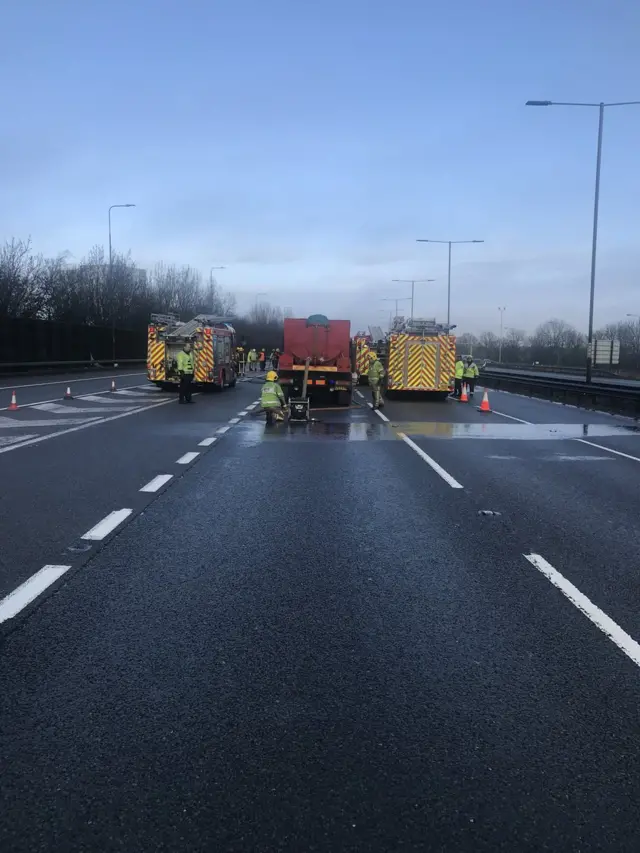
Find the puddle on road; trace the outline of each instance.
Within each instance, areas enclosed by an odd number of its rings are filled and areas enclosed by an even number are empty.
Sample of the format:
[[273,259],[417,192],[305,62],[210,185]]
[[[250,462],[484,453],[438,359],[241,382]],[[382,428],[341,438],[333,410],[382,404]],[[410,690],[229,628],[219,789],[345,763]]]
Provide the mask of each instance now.
[[395,422],[391,425],[394,430],[401,431],[410,436],[457,439],[530,440],[575,439],[588,437],[637,436],[639,432],[635,426],[596,424],[509,424],[499,423],[473,424],[421,422],[400,424]]
[[640,432],[636,426],[592,424],[509,424],[499,423],[469,424],[436,422],[382,423],[372,423],[365,417],[357,417],[350,420],[323,421],[291,424],[287,423],[266,427],[262,419],[244,422],[237,427],[237,433],[245,446],[265,441],[362,441],[397,440],[400,432],[410,437],[448,439],[525,440],[531,441],[622,436],[639,436]]
[[397,440],[396,434],[382,423],[378,424],[366,422],[327,422],[287,424],[286,423],[267,427],[261,421],[253,422],[245,422],[237,430],[241,443],[247,446],[266,441],[356,441]]

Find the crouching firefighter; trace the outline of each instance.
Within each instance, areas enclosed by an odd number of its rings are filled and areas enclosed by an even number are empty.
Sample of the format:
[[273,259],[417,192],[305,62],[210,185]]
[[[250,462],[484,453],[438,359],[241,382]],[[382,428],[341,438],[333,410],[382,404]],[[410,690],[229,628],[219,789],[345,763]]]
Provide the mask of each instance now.
[[371,389],[372,397],[373,409],[383,408],[384,406],[381,390],[385,374],[385,370],[376,353],[372,351],[369,352],[370,359],[368,373],[368,382]]
[[267,422],[280,421],[284,420],[284,410],[286,406],[286,401],[283,390],[278,382],[278,376],[275,371],[269,370],[266,375],[264,384],[262,388],[260,402],[262,410],[266,412]]

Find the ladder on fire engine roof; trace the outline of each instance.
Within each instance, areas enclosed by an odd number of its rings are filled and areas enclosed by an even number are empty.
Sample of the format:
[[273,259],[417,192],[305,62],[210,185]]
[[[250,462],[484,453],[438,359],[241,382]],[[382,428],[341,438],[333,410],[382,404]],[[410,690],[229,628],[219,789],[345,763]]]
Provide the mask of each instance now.
[[191,320],[176,327],[167,332],[167,336],[173,338],[192,338],[199,328],[225,324],[229,327],[230,331],[234,331],[230,323],[230,318],[219,317],[214,315],[208,315],[200,314]]
[[371,339],[375,342],[380,341],[384,339],[384,334],[382,328],[379,326],[369,326],[369,332]]
[[399,316],[394,319],[392,327],[392,332],[397,333],[399,332],[412,335],[430,336],[435,335],[447,335],[454,326],[449,326],[436,322],[435,318],[415,318],[407,319]]

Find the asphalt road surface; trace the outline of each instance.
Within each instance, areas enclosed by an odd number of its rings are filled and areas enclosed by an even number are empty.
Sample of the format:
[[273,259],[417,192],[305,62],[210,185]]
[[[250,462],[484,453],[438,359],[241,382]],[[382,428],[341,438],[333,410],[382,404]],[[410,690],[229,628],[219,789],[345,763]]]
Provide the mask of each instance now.
[[[579,381],[586,382],[584,371],[581,373],[568,373],[549,371],[538,371],[531,369],[502,368],[496,365],[488,365],[483,368],[483,372],[527,377],[558,379],[568,381]],[[640,380],[602,377],[595,374],[593,381],[598,384],[606,384],[627,386],[631,388],[638,388]]]
[[[314,424],[266,426],[255,414],[260,385],[250,380],[220,394],[201,394],[190,408],[133,377],[127,390],[149,396],[112,419],[104,411],[78,429],[34,422],[66,415],[32,408],[4,415],[32,425],[2,430],[46,439],[0,447],[2,553],[0,563],[0,763],[0,850],[5,851],[257,851],[363,851],[488,851],[634,851],[640,850],[638,742],[640,696],[639,533],[640,439],[631,420],[490,391],[493,414],[480,414],[473,403],[390,400],[381,414],[371,411],[362,388],[350,410],[317,410]],[[73,390],[72,408],[118,408],[126,397],[95,387]],[[69,410],[68,419],[95,417]]]

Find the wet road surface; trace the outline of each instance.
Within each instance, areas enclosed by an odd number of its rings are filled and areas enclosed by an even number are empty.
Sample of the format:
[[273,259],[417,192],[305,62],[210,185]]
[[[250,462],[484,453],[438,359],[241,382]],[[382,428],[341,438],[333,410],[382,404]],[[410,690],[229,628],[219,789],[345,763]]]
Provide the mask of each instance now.
[[[28,575],[45,564],[69,566],[40,597],[3,623],[0,708],[3,812],[0,817],[0,849],[10,851],[470,851],[637,851],[640,847],[637,819],[640,622],[636,613],[640,439],[627,420],[491,392],[492,406],[504,414],[481,415],[472,404],[389,401],[381,418],[356,394],[351,410],[315,412],[316,423],[266,427],[250,408],[260,388],[250,382],[191,408],[165,405],[81,432],[84,444],[65,436],[0,456],[6,481],[27,467],[30,482],[61,507],[50,521],[22,494],[12,513],[40,535],[27,547],[15,521],[14,560],[31,560]],[[108,512],[131,510],[103,539],[82,539]],[[158,492],[139,493],[145,481],[172,474]],[[89,552],[66,552],[62,544],[89,544]],[[8,503],[2,513],[3,533],[13,517]],[[621,440],[628,449],[623,456],[612,452]],[[72,465],[72,480],[57,480]]]

